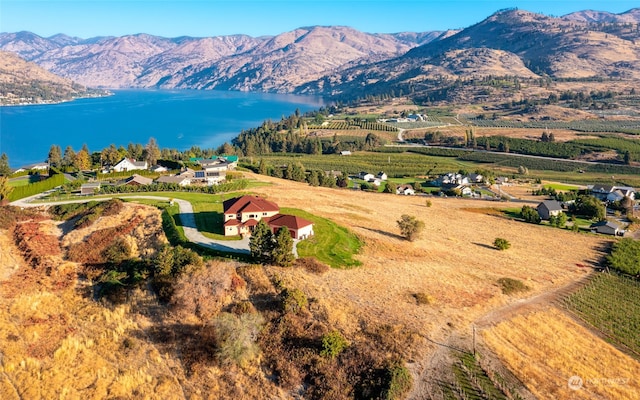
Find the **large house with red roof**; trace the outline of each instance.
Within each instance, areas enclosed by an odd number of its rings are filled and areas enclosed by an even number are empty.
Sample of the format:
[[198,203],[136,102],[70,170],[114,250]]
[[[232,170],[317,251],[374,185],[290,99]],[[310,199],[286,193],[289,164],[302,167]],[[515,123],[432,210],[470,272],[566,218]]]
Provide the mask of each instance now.
[[287,228],[293,239],[305,239],[313,235],[313,223],[303,218],[291,215],[280,214],[279,206],[275,203],[260,197],[256,196],[245,195],[245,196],[230,199],[223,202],[224,216],[224,232],[225,236],[231,236],[251,233],[260,220],[265,220],[273,233],[282,228]]

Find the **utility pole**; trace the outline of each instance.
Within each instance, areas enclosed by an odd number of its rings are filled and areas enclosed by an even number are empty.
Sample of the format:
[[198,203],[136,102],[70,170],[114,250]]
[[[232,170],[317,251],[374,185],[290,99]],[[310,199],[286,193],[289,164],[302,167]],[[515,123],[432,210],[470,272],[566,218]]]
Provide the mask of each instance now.
[[473,328],[473,354],[475,358],[476,356],[476,327],[474,323]]

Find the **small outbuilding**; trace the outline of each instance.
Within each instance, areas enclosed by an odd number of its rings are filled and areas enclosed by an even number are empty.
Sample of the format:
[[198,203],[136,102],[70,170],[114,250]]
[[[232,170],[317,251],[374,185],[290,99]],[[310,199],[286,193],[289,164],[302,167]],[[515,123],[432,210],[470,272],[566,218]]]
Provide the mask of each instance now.
[[91,183],[86,183],[81,185],[80,190],[80,194],[83,195],[92,195],[96,193],[100,190],[101,184],[100,182],[89,182]]
[[623,233],[618,224],[612,221],[600,221],[595,223],[590,226],[590,229],[595,233],[605,234],[617,236]]
[[555,200],[547,200],[540,203],[537,207],[537,211],[541,219],[548,220],[552,216],[556,216],[563,212],[563,209],[561,203]]

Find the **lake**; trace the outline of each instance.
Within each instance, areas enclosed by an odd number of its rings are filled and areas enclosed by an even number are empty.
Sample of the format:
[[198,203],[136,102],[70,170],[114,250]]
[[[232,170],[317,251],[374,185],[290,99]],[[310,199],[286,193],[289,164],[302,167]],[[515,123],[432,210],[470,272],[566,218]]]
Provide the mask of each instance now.
[[295,112],[296,108],[303,112],[320,108],[324,104],[320,98],[291,95],[217,91],[173,90],[114,90],[114,96],[100,98],[82,99],[60,104],[0,107],[0,153],[6,153],[12,168],[46,160],[51,144],[58,144],[63,151],[69,144],[77,153],[85,143],[91,152],[101,150],[111,144],[126,146],[129,142],[146,144],[150,137],[154,137],[161,148],[173,148],[185,150],[193,146],[204,148],[214,148],[233,139],[243,130],[259,126],[266,119],[278,120]]

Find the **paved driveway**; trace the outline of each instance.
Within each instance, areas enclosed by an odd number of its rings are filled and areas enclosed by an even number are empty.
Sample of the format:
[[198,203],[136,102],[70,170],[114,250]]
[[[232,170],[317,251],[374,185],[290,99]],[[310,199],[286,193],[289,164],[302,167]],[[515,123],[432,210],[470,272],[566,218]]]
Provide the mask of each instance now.
[[[247,237],[240,240],[215,240],[204,236],[197,228],[192,205],[189,201],[178,199],[173,199],[179,206],[180,213],[179,216],[187,240],[204,247],[223,252],[234,253],[249,254],[249,238]],[[37,195],[10,203],[11,205],[19,207],[34,207],[49,206],[61,204],[80,203],[91,201],[104,201],[109,200],[113,197],[99,198],[89,198],[74,200],[68,200],[55,202],[39,203],[32,203],[42,195]],[[169,201],[169,197],[155,196],[132,195],[134,196],[119,196],[123,198],[146,199]]]

